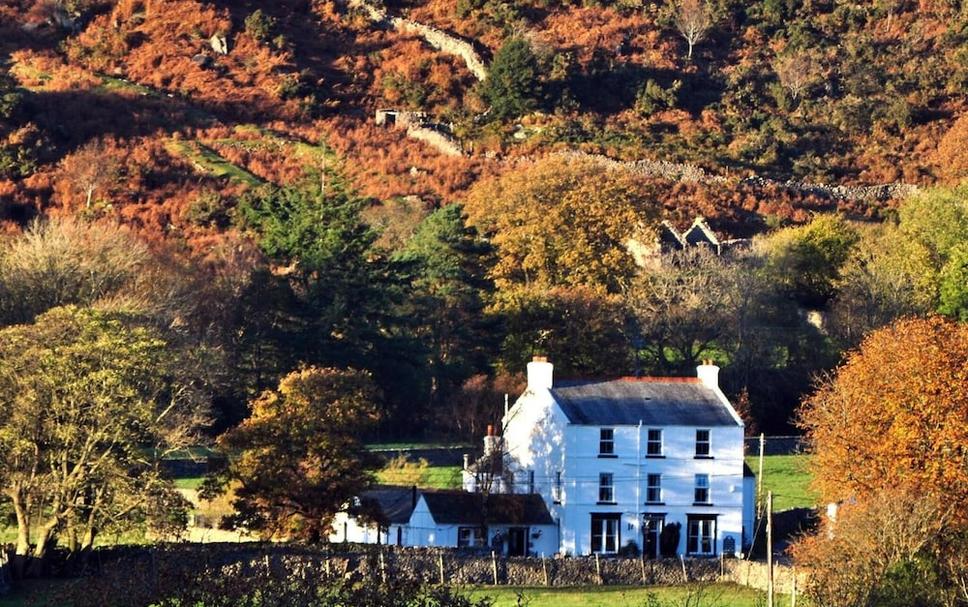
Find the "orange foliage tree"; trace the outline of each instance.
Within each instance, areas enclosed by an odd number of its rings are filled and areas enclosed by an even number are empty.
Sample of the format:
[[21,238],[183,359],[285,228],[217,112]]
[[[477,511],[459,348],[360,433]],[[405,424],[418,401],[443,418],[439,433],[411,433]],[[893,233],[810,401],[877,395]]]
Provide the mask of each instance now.
[[968,178],[968,113],[961,116],[951,127],[940,141],[936,154],[935,159],[942,177],[953,183]]
[[801,422],[813,447],[812,465],[816,488],[825,502],[853,500],[863,502],[891,487],[903,487],[953,503],[961,524],[968,524],[968,355],[968,326],[936,317],[925,319],[905,319],[869,335],[856,352],[806,400],[801,411]]

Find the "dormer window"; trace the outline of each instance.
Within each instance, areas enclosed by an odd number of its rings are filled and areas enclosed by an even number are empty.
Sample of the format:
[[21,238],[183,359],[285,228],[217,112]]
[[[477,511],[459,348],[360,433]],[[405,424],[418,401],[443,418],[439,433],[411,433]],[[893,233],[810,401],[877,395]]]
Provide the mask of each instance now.
[[647,432],[647,444],[646,457],[662,457],[663,453],[662,442],[662,429],[650,428]]
[[608,457],[615,457],[614,432],[614,428],[600,428],[599,456]]
[[695,452],[695,457],[700,458],[707,458],[711,457],[711,434],[709,429],[696,429]]

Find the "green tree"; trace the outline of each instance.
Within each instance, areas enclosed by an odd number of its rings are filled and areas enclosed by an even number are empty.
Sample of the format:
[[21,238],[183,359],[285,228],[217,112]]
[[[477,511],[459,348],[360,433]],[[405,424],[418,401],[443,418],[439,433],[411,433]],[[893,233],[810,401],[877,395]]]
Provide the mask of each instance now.
[[930,250],[923,243],[905,236],[892,224],[869,227],[860,232],[861,237],[843,267],[838,292],[830,307],[831,330],[846,346],[856,346],[869,331],[886,325],[903,316],[927,313],[935,307],[938,293],[937,271],[934,267]]
[[122,315],[66,306],[46,312],[32,324],[7,327],[0,334],[0,488],[15,510],[18,528],[16,552],[20,558],[33,557],[38,567],[56,538],[72,551],[90,549],[98,533],[110,529],[127,529],[142,523],[184,523],[185,505],[159,471],[158,460],[170,449],[181,448],[197,439],[193,433],[206,421],[201,396],[157,331],[133,325]]
[[253,402],[251,416],[236,428],[223,435],[218,442],[229,458],[227,467],[218,475],[208,479],[203,493],[213,495],[234,487],[236,513],[229,521],[233,526],[262,531],[265,535],[299,537],[316,543],[328,534],[333,516],[353,497],[357,496],[369,483],[376,463],[363,444],[361,436],[373,427],[378,417],[376,389],[368,373],[347,369],[307,367],[291,373],[280,381],[278,390],[265,392]]
[[938,312],[964,322],[968,322],[968,241],[954,246],[948,255],[948,262],[941,268],[940,277],[939,292],[940,296]]
[[527,40],[521,37],[513,37],[506,40],[495,55],[488,71],[488,77],[480,86],[479,93],[484,102],[490,106],[489,116],[498,121],[516,118],[533,111],[539,107],[543,94],[539,61]]
[[305,188],[266,188],[242,198],[239,211],[242,225],[256,232],[260,246],[269,258],[270,267],[260,275],[254,291],[246,297],[246,321],[243,328],[251,369],[263,381],[275,381],[287,369],[301,362],[326,366],[350,366],[371,371],[388,396],[387,407],[409,411],[405,419],[387,419],[404,423],[398,428],[405,431],[418,421],[412,403],[426,393],[426,378],[421,363],[427,357],[412,329],[417,320],[406,316],[403,305],[409,294],[413,268],[402,262],[393,262],[373,246],[378,234],[362,220],[361,212],[367,201],[343,189],[338,179],[332,179],[325,196]]
[[765,238],[760,244],[761,250],[768,258],[768,269],[781,290],[804,308],[823,308],[835,294],[842,269],[859,237],[855,229],[842,218],[831,215],[817,215],[806,225],[783,229]]
[[418,331],[428,347],[431,388],[430,402],[433,408],[444,399],[452,397],[463,381],[475,373],[488,369],[495,351],[499,332],[493,317],[484,315],[485,300],[493,289],[492,283],[486,276],[492,251],[473,228],[467,226],[460,205],[449,205],[429,215],[418,227],[415,234],[394,258],[413,267],[413,290],[409,304],[419,319]]

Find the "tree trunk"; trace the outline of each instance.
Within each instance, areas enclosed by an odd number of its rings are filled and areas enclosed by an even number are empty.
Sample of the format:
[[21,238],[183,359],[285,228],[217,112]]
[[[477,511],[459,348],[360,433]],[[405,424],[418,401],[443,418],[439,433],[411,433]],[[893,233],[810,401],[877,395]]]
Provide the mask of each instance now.
[[43,566],[47,551],[59,522],[57,519],[52,519],[43,525],[40,530],[37,537],[37,542],[31,555],[31,559],[27,571],[27,575],[31,577],[39,577],[43,572]]
[[14,577],[21,580],[24,576],[26,563],[30,547],[30,514],[22,496],[19,492],[15,492],[11,497],[13,502],[18,528],[14,559],[13,560],[13,569]]

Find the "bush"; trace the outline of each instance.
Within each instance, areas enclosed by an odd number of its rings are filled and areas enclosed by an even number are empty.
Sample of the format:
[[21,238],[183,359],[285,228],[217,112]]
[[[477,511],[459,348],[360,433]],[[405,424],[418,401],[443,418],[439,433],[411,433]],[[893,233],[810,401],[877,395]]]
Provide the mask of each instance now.
[[246,33],[256,41],[263,42],[269,39],[276,24],[276,19],[263,13],[261,9],[258,9],[245,18],[244,24]]

